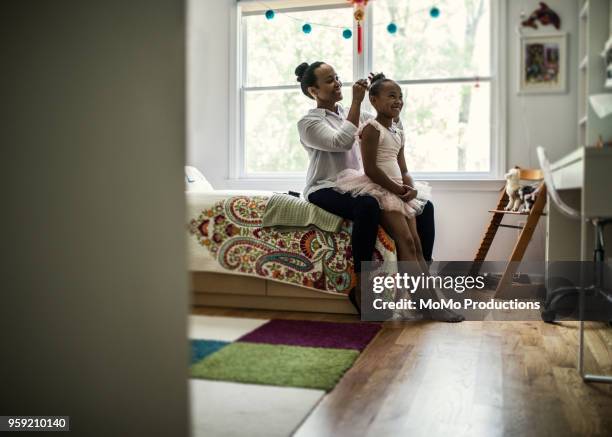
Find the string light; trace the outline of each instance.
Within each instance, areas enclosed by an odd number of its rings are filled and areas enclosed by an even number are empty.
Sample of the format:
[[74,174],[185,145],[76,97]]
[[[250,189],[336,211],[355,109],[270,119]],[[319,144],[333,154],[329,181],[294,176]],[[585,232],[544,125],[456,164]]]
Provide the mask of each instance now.
[[[354,33],[349,29],[345,27],[313,22],[309,23],[307,22],[302,25],[302,32],[307,35],[311,33],[313,29],[313,25],[334,29],[338,29],[342,31],[342,37],[345,39],[351,39]],[[435,6],[433,7],[416,11],[414,13],[420,13],[427,10],[432,18],[437,18],[440,16],[441,12],[439,8]],[[399,29],[396,23],[392,22],[389,22],[386,27],[387,32],[392,35],[397,33]],[[265,12],[265,16],[267,20],[272,20],[276,15],[275,11],[265,4],[260,2],[264,7],[268,8]],[[281,12],[282,15],[299,22],[304,22],[302,19],[295,17],[288,13]]]

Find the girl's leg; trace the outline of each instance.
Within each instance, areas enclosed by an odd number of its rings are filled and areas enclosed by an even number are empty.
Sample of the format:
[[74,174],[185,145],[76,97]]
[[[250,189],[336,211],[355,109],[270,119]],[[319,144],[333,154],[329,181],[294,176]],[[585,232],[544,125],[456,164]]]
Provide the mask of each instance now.
[[424,258],[423,251],[421,243],[418,232],[417,227],[416,219],[414,218],[407,218],[406,220],[411,233],[412,237],[414,241],[417,255],[417,259],[418,259],[422,266],[426,266],[426,262]]
[[412,233],[404,215],[397,211],[382,211],[381,218],[381,224],[385,230],[391,237],[394,241],[396,246],[398,261],[418,261],[417,249],[415,243]]
[[[421,246],[416,227],[416,222],[414,218],[408,219],[402,214],[398,212],[388,211],[382,211],[381,220],[381,224],[394,240],[397,248],[398,261],[410,261],[414,262],[403,266],[411,271],[403,272],[416,276],[422,273],[429,276],[429,269],[423,257]],[[434,320],[454,323],[463,321],[464,317],[450,310],[443,309],[441,310],[424,310],[422,311]],[[427,289],[421,289],[412,297],[422,300],[440,300],[435,290]]]

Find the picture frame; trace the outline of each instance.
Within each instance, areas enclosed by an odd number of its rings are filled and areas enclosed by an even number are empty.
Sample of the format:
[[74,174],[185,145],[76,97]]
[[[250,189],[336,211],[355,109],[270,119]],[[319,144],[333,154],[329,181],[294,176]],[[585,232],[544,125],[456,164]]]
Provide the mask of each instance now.
[[567,33],[548,33],[546,34],[533,34],[521,35],[519,48],[520,52],[519,73],[519,83],[518,88],[519,94],[567,93],[567,65],[568,61],[567,44]]

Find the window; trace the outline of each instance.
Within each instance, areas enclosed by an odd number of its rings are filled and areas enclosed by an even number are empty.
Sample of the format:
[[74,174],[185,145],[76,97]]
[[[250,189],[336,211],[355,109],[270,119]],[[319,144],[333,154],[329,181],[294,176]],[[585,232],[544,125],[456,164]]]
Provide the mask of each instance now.
[[[387,0],[372,3],[374,16],[372,57],[375,68],[382,71],[402,85],[405,103],[401,115],[407,140],[405,151],[411,171],[433,173],[489,173],[491,169],[491,59],[490,55],[491,31],[489,0],[452,0],[437,4],[441,12],[440,16],[434,19],[430,16],[431,0]],[[390,35],[385,28],[388,22],[400,23],[396,34]]]
[[[242,155],[241,176],[299,175],[305,172],[308,164],[307,156],[299,140],[296,123],[313,105],[313,101],[303,95],[295,77],[294,70],[304,60],[333,59],[339,76],[349,81],[353,78],[353,49],[352,40],[346,40],[341,37],[336,40],[334,36],[339,33],[337,27],[352,27],[352,9],[344,4],[340,7],[332,6],[309,9],[302,8],[278,9],[273,20],[267,20],[262,11],[244,12],[241,19],[242,41],[242,84],[241,88],[242,118]],[[301,28],[305,22],[320,23],[309,35],[305,35]]]
[[[268,21],[259,2],[244,2],[240,18],[238,92],[237,143],[233,174],[239,178],[302,177],[307,167],[307,155],[299,141],[296,123],[315,103],[302,94],[294,74],[295,67],[303,61],[325,60],[333,64],[344,84],[345,106],[350,103],[352,81],[370,71],[382,71],[402,85],[405,103],[401,116],[407,140],[406,152],[409,169],[423,178],[484,178],[498,176],[500,136],[495,102],[499,99],[493,65],[496,42],[492,35],[492,7],[498,0],[440,0],[435,3],[441,14],[435,19],[430,14],[431,2],[424,0],[376,0],[369,3],[364,28],[364,53],[357,56],[355,38],[343,39],[342,28],[350,28],[356,36],[352,8],[344,1],[333,4],[328,0],[301,1],[274,2],[275,17]],[[312,33],[304,34],[301,27],[306,23],[312,23]],[[397,24],[397,33],[391,34],[386,30],[390,22]],[[371,111],[366,99],[363,108]]]

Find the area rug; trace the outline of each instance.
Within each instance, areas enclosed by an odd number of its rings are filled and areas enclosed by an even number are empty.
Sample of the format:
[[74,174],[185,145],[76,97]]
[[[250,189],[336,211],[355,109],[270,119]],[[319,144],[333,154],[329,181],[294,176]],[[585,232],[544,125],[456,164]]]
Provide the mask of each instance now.
[[321,390],[219,381],[199,379],[190,379],[191,417],[192,425],[191,436],[196,437],[285,437],[292,435],[309,414],[323,398],[325,391]]
[[270,320],[261,321],[261,325],[234,340],[214,338],[208,337],[201,329],[195,338],[193,330],[190,334],[192,351],[191,377],[196,378],[253,384],[316,389],[330,391],[334,387],[381,328],[381,324],[349,323],[338,323],[300,320]]

